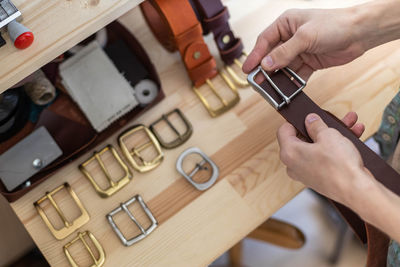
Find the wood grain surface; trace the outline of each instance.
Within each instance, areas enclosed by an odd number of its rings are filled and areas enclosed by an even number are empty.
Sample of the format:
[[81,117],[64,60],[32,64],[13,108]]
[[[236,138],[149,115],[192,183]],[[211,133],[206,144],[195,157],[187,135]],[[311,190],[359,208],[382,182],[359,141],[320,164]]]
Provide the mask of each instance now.
[[[141,123],[148,125],[162,114],[178,106],[193,124],[194,133],[187,143],[173,150],[165,150],[165,159],[157,169],[145,174],[134,172],[134,179],[118,193],[107,199],[101,199],[77,167],[91,155],[84,156],[62,169],[52,177],[11,205],[39,248],[52,266],[69,266],[61,248],[76,235],[74,234],[59,242],[51,234],[33,207],[33,203],[46,192],[65,182],[70,184],[89,212],[91,220],[79,230],[90,230],[104,247],[106,254],[106,266],[203,266],[207,265],[253,230],[303,189],[302,185],[289,179],[278,155],[279,150],[275,135],[283,120],[259,95],[249,88],[240,89],[241,101],[232,111],[214,119],[210,117],[192,91],[191,85],[178,54],[168,54],[157,42],[145,24],[138,8],[134,8],[120,19],[135,35],[147,50],[160,75],[167,98],[150,111],[133,121],[131,125]],[[358,112],[367,129],[364,138],[374,133],[378,127],[385,106],[398,90],[400,79],[400,42],[392,42],[371,51],[350,64],[315,73],[305,91],[315,101],[339,117],[352,110]],[[359,1],[312,1],[232,0],[223,2],[230,8],[232,28],[241,37],[248,52],[254,44],[257,35],[283,11],[293,7],[338,7],[363,2]],[[130,247],[123,246],[106,220],[105,215],[135,194],[141,195],[159,222],[158,228],[145,239]],[[196,145],[212,158],[220,168],[220,177],[212,188],[202,193],[195,190],[175,170],[176,159],[183,150]],[[104,158],[112,173],[118,173],[118,166],[107,153]],[[118,150],[116,139],[120,131],[96,149],[112,143]],[[131,222],[126,219],[120,219],[121,228],[128,229]],[[63,197],[60,202],[67,211],[70,206]],[[215,54],[212,37],[207,37],[207,41]],[[77,250],[76,257],[84,259],[85,252]],[[90,168],[94,175],[100,175],[100,168]],[[221,81],[216,81],[218,87]]]

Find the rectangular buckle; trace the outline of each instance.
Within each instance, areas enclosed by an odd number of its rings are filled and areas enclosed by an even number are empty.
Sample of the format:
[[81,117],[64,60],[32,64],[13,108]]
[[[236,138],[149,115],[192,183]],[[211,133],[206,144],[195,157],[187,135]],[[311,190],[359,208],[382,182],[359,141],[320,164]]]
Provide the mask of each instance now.
[[[217,165],[202,151],[198,147],[193,147],[184,151],[178,158],[176,163],[176,167],[179,173],[198,190],[203,191],[211,187],[216,181],[219,175],[219,169]],[[191,154],[196,154],[200,155],[203,159],[201,162],[197,163],[195,168],[188,174],[183,170],[183,162],[186,157]],[[212,173],[210,179],[203,183],[198,183],[193,180],[193,176],[199,171],[206,169],[208,169],[203,166],[207,163],[212,167]]]
[[[93,156],[79,166],[79,169],[91,183],[99,195],[104,198],[108,197],[112,195],[129,183],[133,176],[127,165],[123,162],[121,158],[113,146],[108,145],[99,152],[94,152]],[[124,175],[116,182],[112,180],[109,172],[105,166],[100,156],[106,152],[106,151],[110,151],[116,160],[124,171]],[[96,159],[107,179],[110,186],[106,189],[102,189],[96,182],[92,175],[89,172],[86,167],[89,164]]]
[[[161,149],[160,145],[156,138],[153,134],[146,126],[142,125],[138,125],[131,128],[126,131],[120,135],[118,139],[120,147],[124,155],[132,166],[136,170],[142,173],[152,170],[156,167],[162,162],[163,158],[163,153]],[[125,143],[125,139],[139,131],[143,131],[150,140],[150,141],[137,147],[134,147],[130,150]],[[157,152],[157,156],[153,159],[151,161],[147,161],[141,156],[140,152],[147,148],[151,146],[152,144]],[[133,158],[138,157],[138,161]]]
[[[145,203],[140,195],[137,195],[125,202],[120,204],[120,206],[112,211],[107,215],[106,214],[107,219],[115,232],[125,246],[130,246],[135,243],[138,242],[146,237],[157,227],[158,223],[157,221]],[[122,211],[124,211],[140,230],[142,233],[128,240],[122,233],[116,224],[113,218],[114,215]],[[138,202],[151,222],[151,225],[145,230],[140,223],[136,219],[130,211],[129,212],[128,206],[134,203],[135,201],[139,201]]]
[[[285,95],[279,88],[272,80],[270,76],[263,70],[261,66],[257,68],[248,75],[248,81],[257,92],[262,96],[277,110],[281,109],[284,105],[288,105],[294,97],[302,91],[306,85],[305,81],[293,71],[289,68],[285,68],[283,69],[292,76],[287,78],[293,82],[294,78],[301,86],[293,93],[289,96]],[[272,87],[282,98],[283,102],[279,103],[275,101],[275,99],[264,90],[260,85],[255,82],[256,75],[261,72],[263,74],[268,82]],[[282,71],[283,70],[278,70],[275,72]]]
[[[81,202],[77,196],[68,183],[64,183],[64,184],[56,188],[50,192],[46,192],[46,195],[34,203],[35,208],[49,229],[56,239],[61,240],[69,235],[89,221],[89,215]],[[53,195],[63,189],[64,187],[73,199],[80,210],[82,214],[72,222],[69,222],[53,198]],[[52,205],[63,222],[65,227],[60,229],[56,229],[51,222],[40,205],[43,202],[48,199]]]
[[[172,149],[177,147],[181,145],[187,141],[190,137],[193,131],[192,125],[184,115],[179,109],[175,109],[165,114],[163,114],[162,117],[157,120],[151,124],[149,128],[154,134],[158,140],[162,147],[166,148],[167,149]],[[160,134],[155,130],[155,125],[162,121],[165,121],[177,136],[177,137],[174,141],[168,142],[164,141],[164,140]],[[180,134],[176,127],[172,124],[168,118],[170,116],[175,113],[176,113],[184,123],[186,127],[185,133],[181,134]]]
[[[236,73],[231,66],[227,65],[226,64],[225,69],[232,79],[238,86],[243,87],[247,87],[249,84],[247,80],[239,76],[240,75]],[[241,69],[242,69],[243,63],[237,58],[234,59],[234,64],[240,68]],[[247,53],[243,52],[242,51],[242,56],[246,58],[247,58]]]
[[[66,256],[68,260],[72,267],[78,267],[78,265],[74,259],[73,258],[68,249],[69,247],[79,240],[83,243],[86,249],[89,253],[94,263],[90,266],[93,267],[99,267],[103,265],[105,261],[105,253],[103,248],[101,245],[92,233],[88,231],[84,231],[86,232],[79,232],[76,238],[75,238],[64,246],[63,249]],[[91,249],[84,238],[86,236],[88,236],[97,250],[99,255],[98,258],[95,257],[92,250]]]
[[224,81],[228,86],[234,94],[234,98],[229,101],[225,99],[217,92],[215,87],[211,80],[209,79],[206,80],[207,85],[208,85],[213,93],[218,99],[222,105],[220,108],[212,108],[210,104],[206,98],[201,94],[198,88],[194,87],[192,88],[205,107],[211,116],[212,117],[216,117],[224,113],[229,110],[233,107],[240,101],[240,97],[238,92],[235,86],[229,78],[223,73],[219,72],[219,76],[221,76]]

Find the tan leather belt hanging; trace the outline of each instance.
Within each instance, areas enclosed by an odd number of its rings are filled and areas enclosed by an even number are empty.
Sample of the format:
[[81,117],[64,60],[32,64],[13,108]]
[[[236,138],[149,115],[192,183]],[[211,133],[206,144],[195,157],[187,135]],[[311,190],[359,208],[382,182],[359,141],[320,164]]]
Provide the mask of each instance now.
[[212,33],[221,58],[225,64],[226,70],[230,75],[236,84],[243,87],[248,85],[247,81],[239,76],[229,65],[236,64],[241,70],[242,64],[239,59],[246,54],[243,51],[244,48],[240,38],[236,37],[230,27],[229,20],[230,15],[227,7],[223,5],[221,0],[190,0],[191,3],[202,25],[204,34]]
[[[268,75],[260,66],[247,77],[249,82],[257,92],[261,95],[290,123],[296,128],[299,133],[305,137],[307,141],[312,142],[311,138],[308,135],[304,122],[307,115],[311,113],[315,113],[319,115],[329,127],[336,129],[353,143],[361,154],[364,164],[379,182],[398,195],[400,195],[400,175],[375,153],[366,146],[362,141],[358,139],[348,127],[333,115],[322,109],[307,96],[302,90],[305,86],[305,82],[291,70],[287,68]],[[387,236],[374,227],[362,221],[360,217],[348,208],[338,203],[334,204],[353,229],[358,236],[364,243],[368,241],[368,259],[367,266],[385,266],[389,240]],[[260,74],[264,75],[266,80],[259,85],[255,81],[255,76]]]
[[[168,50],[172,52],[178,50],[190,78],[194,85],[194,91],[198,96],[212,117],[218,116],[231,108],[239,102],[239,96],[235,86],[225,74],[218,72],[215,59],[211,55],[202,35],[202,28],[188,0],[150,0],[142,3],[140,7],[147,22],[152,31],[160,43]],[[217,91],[211,80],[211,79],[220,74],[224,81],[229,87],[234,94],[234,98],[230,100],[224,99]],[[206,83],[209,86],[212,92],[219,100],[221,104],[219,108],[212,108],[210,104],[197,88]]]

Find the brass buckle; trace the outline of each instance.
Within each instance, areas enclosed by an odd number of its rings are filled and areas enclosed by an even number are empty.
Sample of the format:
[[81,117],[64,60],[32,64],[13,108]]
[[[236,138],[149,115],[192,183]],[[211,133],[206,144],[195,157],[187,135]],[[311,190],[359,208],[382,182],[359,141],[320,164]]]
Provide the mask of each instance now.
[[[64,183],[64,184],[56,188],[50,192],[46,192],[46,195],[34,203],[35,208],[49,229],[56,239],[61,240],[69,235],[89,221],[89,215],[81,202],[77,196],[68,183]],[[73,199],[80,210],[82,214],[72,222],[68,221],[53,198],[53,195],[63,189],[65,188]],[[65,227],[57,230],[49,220],[44,211],[40,205],[43,202],[48,199],[54,208],[56,209],[57,213],[63,222]]]
[[200,92],[198,88],[194,87],[193,88],[194,91],[201,101],[211,116],[211,117],[215,117],[220,115],[229,110],[233,107],[240,101],[240,97],[236,87],[235,87],[234,83],[230,80],[228,76],[223,73],[218,72],[220,73],[219,74],[234,94],[234,98],[229,101],[225,99],[217,92],[215,87],[211,80],[209,79],[206,80],[207,85],[208,85],[213,93],[219,100],[222,105],[221,107],[217,108],[212,108],[208,101]]
[[[108,145],[99,152],[94,152],[93,156],[79,166],[79,169],[86,177],[91,183],[99,195],[104,198],[111,196],[122,188],[129,183],[133,176],[131,172],[127,166],[122,160],[118,153],[113,146]],[[125,173],[117,182],[113,181],[109,172],[105,166],[100,156],[106,152],[106,151],[110,151]],[[108,181],[110,185],[107,189],[103,189],[98,185],[93,177],[85,167],[94,160],[96,160],[100,166]]]
[[[83,243],[86,249],[89,253],[92,259],[93,259],[93,263],[90,267],[99,267],[103,265],[105,261],[105,254],[104,250],[101,245],[92,233],[88,231],[84,231],[86,232],[79,232],[77,236],[63,247],[64,252],[68,260],[72,267],[78,267],[78,265],[73,258],[68,249],[69,247],[79,240]],[[98,258],[95,257],[92,251],[84,238],[86,236],[88,236],[97,250],[99,255]]]
[[[187,141],[190,137],[192,135],[193,129],[191,124],[181,111],[179,109],[175,109],[165,114],[163,114],[162,117],[157,120],[151,124],[149,128],[154,134],[158,140],[162,147],[166,148],[167,149],[172,149],[177,147],[181,145]],[[162,121],[165,121],[168,125],[174,132],[177,136],[177,137],[174,141],[168,142],[164,141],[164,140],[160,134],[155,130],[155,125]],[[176,113],[184,123],[186,127],[185,133],[181,134],[180,134],[176,127],[172,124],[168,118],[170,116],[175,113]]]
[[[235,72],[231,66],[226,65],[225,68],[225,69],[228,73],[232,79],[238,86],[243,87],[247,87],[249,84],[247,80],[243,78],[242,78]],[[243,65],[243,64],[239,59],[235,58],[234,60],[234,64],[238,66],[241,70]],[[242,51],[242,56],[246,57],[248,56],[247,53],[243,52]]]
[[[176,163],[176,167],[179,173],[198,190],[203,191],[211,187],[216,181],[219,175],[219,169],[217,165],[202,151],[198,147],[193,147],[184,151],[178,158]],[[200,155],[203,159],[201,162],[197,163],[195,168],[188,174],[183,170],[183,162],[186,157],[191,154],[196,154]],[[209,180],[203,183],[198,183],[193,180],[193,176],[198,172],[207,168],[203,166],[207,163],[212,167],[212,173]]]
[[[158,225],[157,221],[145,203],[140,195],[137,195],[125,202],[120,204],[120,206],[112,211],[106,216],[112,228],[117,235],[125,246],[130,246],[135,243],[138,242],[148,236]],[[128,240],[122,233],[118,227],[113,219],[113,216],[122,211],[124,211],[140,230],[142,233]],[[145,230],[142,225],[138,222],[131,212],[129,211],[128,206],[134,203],[137,200],[143,210],[151,222],[151,225]]]
[[[162,162],[163,158],[163,153],[161,149],[160,145],[156,138],[153,134],[146,126],[142,125],[138,125],[133,127],[122,133],[118,139],[122,152],[134,169],[142,173],[152,170],[156,167]],[[138,147],[134,147],[130,149],[126,146],[125,141],[126,138],[140,131],[144,131],[147,136],[150,140],[150,141]],[[141,156],[140,152],[147,148],[151,146],[152,144],[157,152],[157,156],[153,159],[151,161],[147,161]],[[139,158],[136,161],[134,157]]]

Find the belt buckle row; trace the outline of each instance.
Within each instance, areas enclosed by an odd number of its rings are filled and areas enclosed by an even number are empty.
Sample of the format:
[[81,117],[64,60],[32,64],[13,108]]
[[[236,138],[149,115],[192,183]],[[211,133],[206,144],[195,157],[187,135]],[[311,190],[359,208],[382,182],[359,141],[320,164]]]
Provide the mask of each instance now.
[[193,88],[194,91],[201,101],[211,116],[212,117],[216,117],[224,113],[229,110],[233,107],[240,101],[240,97],[236,87],[232,81],[230,80],[228,76],[223,73],[219,72],[218,71],[218,75],[222,77],[222,78],[234,95],[234,98],[230,100],[229,101],[225,99],[217,92],[216,88],[212,82],[211,79],[206,79],[206,83],[210,88],[212,92],[219,100],[222,105],[221,107],[217,108],[212,108],[209,102],[208,101],[200,91],[198,88],[194,87]]
[[[35,208],[49,229],[56,239],[61,240],[68,236],[83,225],[89,221],[89,215],[81,202],[77,196],[68,183],[64,183],[64,184],[56,188],[50,192],[46,192],[46,195],[34,203]],[[68,221],[63,213],[55,201],[54,202],[53,195],[55,194],[65,188],[76,204],[80,210],[81,214],[78,218],[71,222]],[[51,222],[40,205],[40,204],[44,202],[45,200],[49,200],[52,205],[63,222],[64,223],[64,227],[60,229],[56,229]]]
[[[166,148],[167,149],[172,149],[177,147],[184,143],[189,139],[192,134],[193,130],[193,128],[191,124],[181,111],[178,109],[174,109],[174,110],[162,115],[163,116],[151,124],[149,128],[154,134],[158,140],[162,147]],[[178,137],[174,140],[170,142],[166,142],[159,133],[160,132],[156,132],[155,125],[162,121],[165,121],[168,125],[174,132],[177,136]],[[185,124],[186,128],[185,132],[182,135],[170,121],[168,117],[175,113],[180,117],[180,118],[183,122]]]
[[[163,153],[161,149],[160,145],[157,139],[154,135],[146,126],[142,125],[138,125],[133,127],[122,133],[118,139],[120,147],[124,155],[129,162],[133,167],[136,170],[142,173],[149,171],[155,168],[162,162],[163,158]],[[140,131],[143,131],[149,139],[149,141],[143,144],[138,147],[134,147],[129,149],[125,142],[128,137],[132,135],[136,134]],[[140,152],[151,146],[155,147],[157,154],[151,161],[147,161],[142,157]],[[138,159],[136,161],[135,157]]]
[[[179,173],[198,190],[203,191],[209,188],[214,184],[217,179],[219,175],[219,169],[217,165],[202,151],[198,147],[193,147],[184,151],[178,158],[176,163],[176,167]],[[186,157],[191,154],[197,154],[201,156],[203,160],[201,162],[197,163],[195,168],[188,174],[183,169],[183,162]],[[202,183],[198,183],[193,180],[193,176],[198,172],[202,170],[207,169],[203,166],[207,163],[212,167],[212,174],[208,181]]]
[[[86,249],[89,253],[93,261],[93,264],[89,267],[99,267],[103,265],[105,261],[105,254],[104,250],[99,242],[94,236],[91,232],[87,231],[83,232],[79,232],[77,236],[63,247],[64,252],[68,260],[72,267],[78,267],[78,265],[72,256],[68,249],[71,246],[76,242],[80,240],[83,244]],[[84,238],[86,236],[88,236],[91,241],[96,249],[97,249],[98,254],[98,258],[95,257],[93,252],[89,246]]]
[[[291,75],[291,80],[295,79],[301,86],[293,93],[289,96],[285,95],[279,88],[272,80],[270,76],[263,70],[261,66],[257,68],[248,75],[248,81],[256,91],[262,95],[273,107],[277,110],[281,109],[284,105],[290,104],[291,100],[305,88],[306,84],[304,80],[288,67],[284,68],[287,73]],[[281,96],[283,101],[279,103],[270,95],[258,84],[255,82],[255,78],[260,72],[263,74],[268,82],[277,93]],[[283,70],[278,70],[275,72],[282,71]]]
[[[125,202],[120,204],[120,206],[109,213],[106,217],[115,232],[125,246],[130,246],[137,242],[138,242],[148,236],[158,225],[157,221],[145,203],[140,195],[137,195]],[[128,239],[123,235],[121,231],[116,224],[113,218],[113,216],[122,211],[124,211],[136,225],[142,233],[130,239]],[[131,212],[129,211],[128,206],[134,203],[137,200],[141,207],[151,222],[151,225],[145,230],[142,225],[138,222]]]
[[[225,68],[225,69],[229,74],[235,83],[241,87],[246,87],[249,85],[248,81],[242,78],[235,72],[231,66],[226,65]],[[242,69],[243,63],[237,58],[234,59],[234,64],[238,66],[241,70]],[[242,56],[245,57],[249,56],[246,54],[248,53],[243,52],[242,51]]]
[[[113,146],[108,145],[99,152],[94,152],[93,156],[79,166],[80,171],[82,172],[91,183],[99,195],[104,198],[111,196],[122,188],[129,183],[133,176],[127,165],[124,163],[118,153]],[[123,176],[116,182],[111,179],[111,176],[108,170],[105,166],[103,161],[100,156],[109,150],[113,156],[118,163],[120,165],[124,172]],[[96,182],[92,175],[87,169],[87,165],[94,161],[97,161],[106,177],[110,186],[106,189],[102,189]]]

